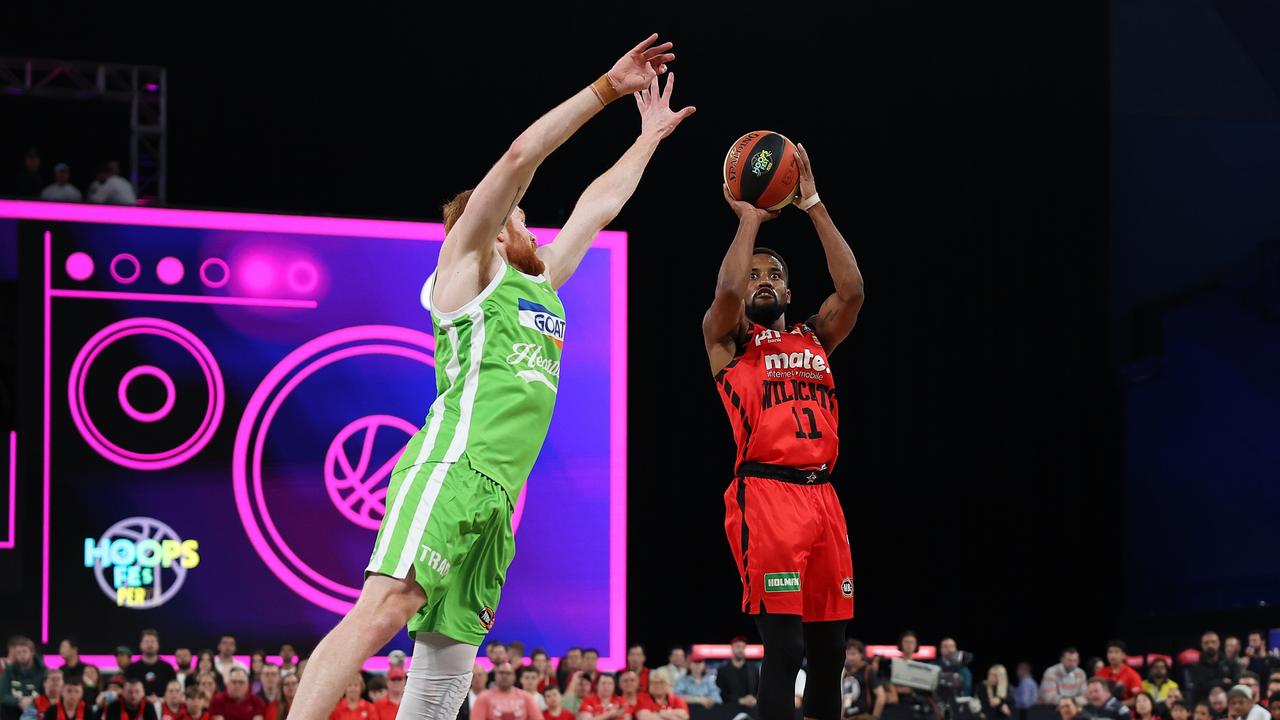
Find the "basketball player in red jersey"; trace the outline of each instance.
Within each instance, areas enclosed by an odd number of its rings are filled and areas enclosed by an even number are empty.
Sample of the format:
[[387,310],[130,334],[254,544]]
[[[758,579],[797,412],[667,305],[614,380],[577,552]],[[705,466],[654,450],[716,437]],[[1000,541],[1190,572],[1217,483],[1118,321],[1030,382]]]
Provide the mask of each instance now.
[[819,198],[807,152],[799,145],[800,186],[796,205],[808,213],[822,243],[835,289],[815,316],[791,326],[785,319],[791,298],[789,269],[778,252],[754,245],[760,225],[777,215],[724,195],[740,221],[737,232],[720,268],[714,300],[702,323],[706,349],[737,444],[734,479],[725,494],[727,535],[743,582],[743,611],[754,616],[766,649],[758,698],[759,720],[790,720],[793,716],[794,681],[807,654],[808,666],[803,706],[805,718],[836,720],[840,714],[840,676],[844,655],[844,627],[853,614],[852,562],[843,512],[829,479],[838,454],[838,407],[829,354],[850,334],[863,302],[863,279],[852,251]]

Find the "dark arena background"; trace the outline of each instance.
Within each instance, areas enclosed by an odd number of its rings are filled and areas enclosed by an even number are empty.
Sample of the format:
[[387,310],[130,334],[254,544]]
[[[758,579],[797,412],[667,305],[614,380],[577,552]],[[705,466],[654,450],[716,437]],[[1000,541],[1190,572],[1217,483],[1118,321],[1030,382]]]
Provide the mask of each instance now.
[[[677,644],[719,659],[735,635],[759,644],[724,534],[724,494],[733,473],[734,441],[707,364],[699,328],[737,222],[721,195],[723,153],[744,131],[772,129],[805,144],[824,201],[866,275],[867,299],[852,335],[833,355],[841,406],[840,457],[833,476],[853,550],[856,614],[847,637],[890,647],[910,628],[929,650],[954,637],[979,686],[991,665],[1031,662],[1035,681],[1072,645],[1086,661],[1119,637],[1144,678],[1155,654],[1171,658],[1176,681],[1192,677],[1202,633],[1280,640],[1280,556],[1275,515],[1280,496],[1280,6],[1266,0],[874,1],[844,3],[522,4],[172,5],[159,8],[12,2],[0,9],[0,455],[0,633],[30,638],[54,666],[61,639],[75,637],[84,656],[109,656],[154,627],[164,655],[236,636],[239,655],[292,643],[305,657],[354,601],[383,508],[377,482],[434,399],[431,322],[418,297],[443,241],[441,203],[478,181],[525,126],[594,79],[650,31],[676,43],[677,105],[698,108],[658,149],[636,192],[562,292],[570,322],[563,386],[549,438],[517,509],[518,549],[490,638],[562,655],[571,646],[600,648],[602,669],[619,669],[635,643],[656,669]],[[626,97],[589,122],[542,165],[521,205],[541,241],[564,225],[580,192],[633,142],[640,122]],[[814,312],[833,288],[819,240],[803,213],[790,207],[759,233],[791,266],[794,323]],[[83,194],[103,162],[118,161],[140,206],[38,202],[22,183],[28,149],[38,150],[42,187],[62,162]],[[413,649],[404,632],[382,652]]]

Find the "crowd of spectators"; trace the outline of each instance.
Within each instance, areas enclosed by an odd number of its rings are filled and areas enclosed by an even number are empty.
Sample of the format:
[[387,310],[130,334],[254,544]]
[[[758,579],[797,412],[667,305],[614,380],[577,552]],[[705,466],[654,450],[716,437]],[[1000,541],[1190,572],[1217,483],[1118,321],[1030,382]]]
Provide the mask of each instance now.
[[54,164],[52,177],[48,173],[38,148],[28,148],[23,158],[23,164],[9,191],[15,197],[23,199],[38,199],[47,201],[79,203],[84,202],[119,205],[137,205],[137,199],[135,189],[129,180],[120,175],[120,165],[116,160],[108,161],[98,166],[93,180],[86,185],[83,192],[73,181],[72,169],[66,162]]
[[[1063,649],[1058,663],[1043,670],[1038,683],[1031,663],[1019,662],[1011,679],[1004,664],[993,664],[975,678],[973,656],[960,650],[953,638],[943,638],[931,663],[939,666],[939,687],[928,691],[896,684],[887,657],[869,654],[859,640],[848,640],[840,689],[844,718],[867,720],[968,716],[978,720],[1280,720],[1280,652],[1268,650],[1262,632],[1248,633],[1247,644],[1206,632],[1198,650],[1187,650],[1174,659],[1161,655],[1133,656],[1121,640],[1108,643],[1102,656],[1084,660],[1075,648]],[[280,648],[279,663],[269,662],[265,651],[253,651],[247,667],[236,659],[236,638],[223,635],[215,650],[173,649],[173,663],[160,656],[160,635],[151,629],[141,633],[136,653],[128,645],[116,648],[114,667],[97,667],[82,661],[76,641],[62,640],[56,667],[46,667],[31,639],[11,638],[0,678],[0,720],[286,720],[307,662],[290,644]],[[458,715],[464,720],[754,720],[760,663],[748,659],[746,638],[734,638],[728,658],[710,665],[707,658],[675,646],[661,666],[653,667],[641,645],[629,647],[624,668],[613,673],[599,667],[600,653],[592,648],[569,648],[556,663],[541,647],[526,655],[523,643],[488,642],[484,649],[491,671],[476,663],[468,696]],[[328,720],[394,720],[407,682],[406,655],[394,650],[385,673],[364,672],[352,679]],[[895,657],[919,661],[919,640],[907,631],[900,637]],[[806,679],[801,669],[795,688],[797,718]]]

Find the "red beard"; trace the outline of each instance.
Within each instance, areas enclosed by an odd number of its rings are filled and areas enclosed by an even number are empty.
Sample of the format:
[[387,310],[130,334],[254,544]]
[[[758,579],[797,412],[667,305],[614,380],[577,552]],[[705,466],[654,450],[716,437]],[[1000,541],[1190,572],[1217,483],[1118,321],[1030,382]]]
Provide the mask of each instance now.
[[545,271],[545,264],[536,253],[533,243],[522,241],[506,242],[506,253],[507,261],[518,270],[526,274],[535,276],[540,275]]

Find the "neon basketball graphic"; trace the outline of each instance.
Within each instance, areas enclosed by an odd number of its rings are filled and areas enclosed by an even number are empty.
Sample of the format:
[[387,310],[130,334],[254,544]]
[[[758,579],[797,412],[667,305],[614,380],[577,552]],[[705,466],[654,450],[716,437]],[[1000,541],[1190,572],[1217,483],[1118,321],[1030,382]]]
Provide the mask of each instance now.
[[[378,433],[397,433],[399,438],[398,447],[403,447],[418,428],[398,417],[387,415],[370,415],[349,423],[334,439],[327,450],[325,462],[325,487],[334,506],[350,521],[360,526],[377,531],[385,512],[385,501],[389,477],[399,456],[398,452],[390,458],[379,460],[373,456]],[[357,446],[359,450],[354,464],[348,452],[351,445]]]

